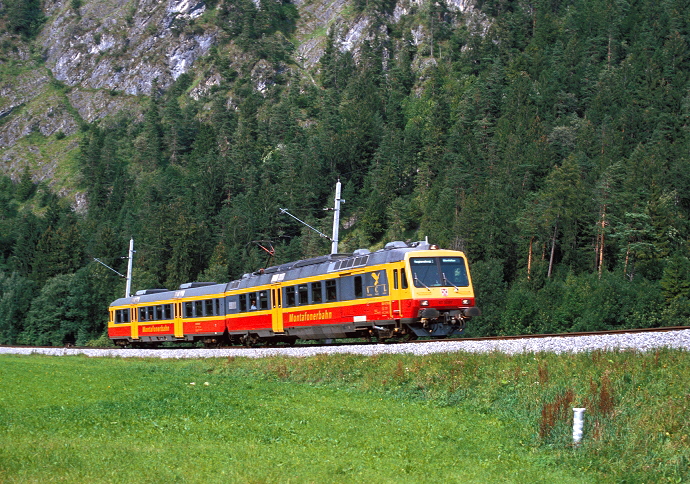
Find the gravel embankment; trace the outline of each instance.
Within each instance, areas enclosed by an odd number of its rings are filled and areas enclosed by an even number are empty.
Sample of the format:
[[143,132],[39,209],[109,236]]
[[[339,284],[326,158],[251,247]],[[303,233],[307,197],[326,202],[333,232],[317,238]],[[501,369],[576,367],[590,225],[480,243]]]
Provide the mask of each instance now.
[[628,350],[647,351],[659,348],[673,348],[690,350],[690,329],[665,332],[633,333],[616,334],[601,336],[568,336],[520,339],[516,340],[462,341],[361,345],[298,347],[283,347],[204,349],[98,349],[76,348],[27,348],[5,347],[0,348],[0,354],[41,354],[57,356],[82,354],[93,357],[178,358],[222,358],[230,356],[256,358],[275,356],[303,357],[332,353],[370,355],[382,354],[407,353],[421,355],[445,352],[458,352],[481,353],[496,351],[508,354],[548,352],[559,353],[573,353],[600,350]]

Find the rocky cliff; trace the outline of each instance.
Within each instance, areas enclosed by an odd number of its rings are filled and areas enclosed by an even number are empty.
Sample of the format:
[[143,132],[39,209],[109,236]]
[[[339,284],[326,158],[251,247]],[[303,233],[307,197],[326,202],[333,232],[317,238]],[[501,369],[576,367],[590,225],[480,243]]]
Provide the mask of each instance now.
[[[251,73],[255,90],[265,89],[280,66],[252,58],[243,51],[234,47],[234,38],[219,24],[218,10],[223,1],[181,0],[44,0],[43,7],[46,20],[37,36],[30,41],[9,33],[0,34],[0,154],[3,172],[17,178],[27,166],[37,181],[47,179],[69,189],[75,171],[68,168],[78,145],[79,128],[123,110],[136,117],[141,116],[142,107],[154,84],[164,90],[184,73],[191,73],[194,84],[187,94],[199,100],[221,82],[223,74],[217,67],[204,61],[213,49],[220,50],[230,65],[241,65]],[[356,13],[347,0],[294,0],[298,15],[289,41],[294,47],[291,60],[283,63],[283,67],[307,76],[312,75],[323,52],[328,28],[334,28],[338,31],[337,41],[341,49],[356,52],[363,41],[374,34],[385,35],[381,22],[363,13]],[[387,19],[389,23],[406,22],[414,43],[423,44],[426,35],[424,25],[409,17],[424,8],[425,0],[398,0]],[[462,12],[472,11],[471,0],[452,0],[446,7],[449,11]],[[481,17],[466,15],[464,21],[473,18],[475,28],[483,29],[484,21]],[[256,7],[261,10],[263,3],[255,0]]]

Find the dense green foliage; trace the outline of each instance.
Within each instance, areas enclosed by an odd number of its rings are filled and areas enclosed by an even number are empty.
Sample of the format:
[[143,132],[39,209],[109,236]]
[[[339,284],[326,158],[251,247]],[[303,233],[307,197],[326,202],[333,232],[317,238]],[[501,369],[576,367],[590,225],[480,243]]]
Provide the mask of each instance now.
[[[690,313],[688,218],[690,209],[690,28],[683,1],[478,1],[478,6],[488,17],[486,26],[476,26],[438,1],[393,24],[385,15],[388,3],[356,3],[357,9],[373,15],[390,36],[373,35],[356,54],[340,49],[339,33],[331,31],[316,76],[295,66],[290,41],[297,13],[290,3],[215,2],[216,18],[233,45],[245,51],[245,62],[230,64],[219,46],[202,62],[202,67],[220,72],[222,81],[197,102],[188,95],[195,77],[185,73],[164,93],[155,85],[142,123],[125,114],[83,127],[79,163],[89,210],[81,216],[70,212],[44,187],[35,187],[26,179],[14,186],[3,180],[1,254],[5,280],[21,280],[33,293],[2,292],[8,314],[27,316],[9,321],[0,313],[0,342],[32,339],[49,309],[27,308],[27,293],[59,306],[89,296],[103,308],[99,322],[78,319],[92,313],[72,306],[55,308],[53,325],[64,328],[47,339],[97,336],[108,300],[124,291],[116,276],[95,270],[91,257],[98,257],[122,272],[128,239],[134,237],[137,245],[135,287],[175,286],[194,279],[228,280],[264,264],[264,255],[250,245],[253,240],[274,240],[278,263],[328,252],[328,242],[279,212],[282,206],[328,233],[334,185],[341,177],[346,201],[341,251],[381,247],[385,241],[428,238],[443,247],[465,250],[472,264],[482,318],[473,321],[472,335],[685,324]],[[50,286],[75,284],[79,271],[88,271],[90,284],[72,297],[54,297]],[[408,32],[422,23],[429,34],[423,42],[411,42]],[[259,84],[256,72],[268,73]]]
[[19,34],[26,38],[34,36],[39,30],[44,18],[40,0],[5,0],[0,7],[0,17],[4,18],[6,22],[7,30],[12,33]]
[[[4,355],[0,356],[0,478],[4,482],[369,482],[686,482],[690,471],[690,419],[687,390],[690,355],[686,351],[660,350],[647,352],[598,352],[572,355],[526,354],[521,355],[452,353],[429,355],[323,355],[307,358],[237,358],[197,360],[61,357]],[[572,407],[586,407],[583,441],[579,447],[572,447]]]

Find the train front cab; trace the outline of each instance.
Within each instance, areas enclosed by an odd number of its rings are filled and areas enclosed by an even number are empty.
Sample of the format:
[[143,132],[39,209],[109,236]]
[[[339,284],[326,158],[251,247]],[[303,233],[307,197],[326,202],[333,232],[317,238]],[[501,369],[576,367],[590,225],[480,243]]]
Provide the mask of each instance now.
[[398,273],[393,268],[393,279],[392,302],[393,312],[407,328],[417,336],[439,337],[454,336],[461,334],[468,320],[481,314],[475,303],[475,299],[470,272],[463,252],[433,249],[406,253],[404,259],[404,265]]

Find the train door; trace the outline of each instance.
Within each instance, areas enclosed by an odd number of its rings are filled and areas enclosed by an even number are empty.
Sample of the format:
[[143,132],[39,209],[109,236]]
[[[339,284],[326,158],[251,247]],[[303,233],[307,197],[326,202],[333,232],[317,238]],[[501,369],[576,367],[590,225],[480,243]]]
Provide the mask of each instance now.
[[283,333],[284,331],[283,325],[282,304],[282,291],[279,285],[271,289],[271,301],[272,329],[274,333]]
[[403,308],[404,290],[407,289],[407,280],[404,268],[404,266],[401,266],[392,270],[393,274],[392,277],[393,281],[390,285],[391,289],[391,311],[393,319],[401,319],[403,314]]
[[177,338],[182,338],[184,335],[183,321],[182,312],[182,303],[180,302],[173,303],[174,309],[174,336]]
[[393,319],[400,319],[401,315],[400,306],[400,288],[399,277],[400,269],[396,268],[392,270],[392,281],[390,294],[391,300],[391,313]]
[[134,306],[130,307],[131,335],[132,340],[139,340],[139,330],[138,332],[139,319],[138,308]]

